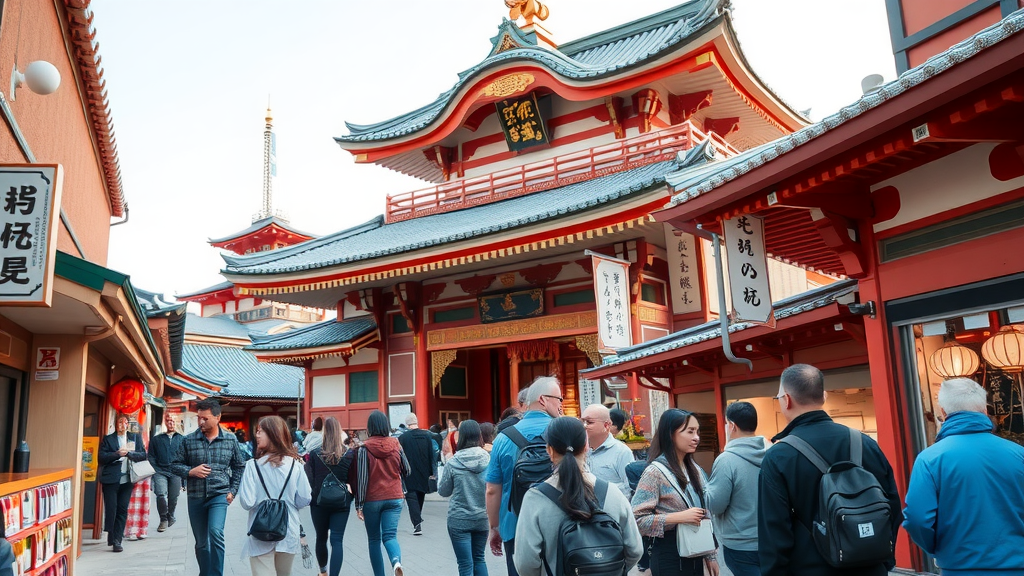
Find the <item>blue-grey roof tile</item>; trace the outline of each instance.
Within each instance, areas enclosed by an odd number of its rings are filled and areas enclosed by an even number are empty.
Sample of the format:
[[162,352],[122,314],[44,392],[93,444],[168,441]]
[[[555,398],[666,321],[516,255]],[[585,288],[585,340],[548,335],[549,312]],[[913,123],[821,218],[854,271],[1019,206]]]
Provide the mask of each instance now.
[[206,336],[215,336],[249,340],[249,330],[242,324],[227,316],[202,317],[191,313],[186,315],[185,332],[187,334]]
[[[703,342],[721,337],[720,322],[716,320],[696,326],[653,340],[627,348],[622,349],[616,354],[604,358],[602,367],[625,363]],[[857,280],[850,279],[840,281],[784,299],[774,303],[774,314],[777,321],[832,304],[838,299],[857,290]],[[728,326],[730,334],[758,326],[750,323],[739,323]]]
[[186,344],[184,348],[182,372],[192,377],[222,386],[221,391],[213,395],[224,397],[294,398],[303,396],[304,380],[304,372],[302,368],[285,365],[259,362],[254,355],[238,347],[195,344]]
[[176,298],[182,299],[209,293],[221,291],[227,289],[231,289],[234,285],[230,282],[225,281],[190,293],[176,295]]
[[253,344],[244,348],[249,351],[272,351],[305,349],[347,343],[376,329],[376,324],[372,316],[361,316],[341,321],[333,319],[302,328],[275,335],[261,336],[253,335]]

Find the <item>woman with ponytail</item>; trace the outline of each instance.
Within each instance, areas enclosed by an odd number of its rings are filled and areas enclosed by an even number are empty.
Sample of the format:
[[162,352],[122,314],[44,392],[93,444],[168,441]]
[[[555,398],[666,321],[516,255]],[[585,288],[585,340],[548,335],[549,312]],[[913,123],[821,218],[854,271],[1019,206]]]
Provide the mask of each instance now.
[[603,505],[599,507],[595,487],[597,480],[593,474],[586,472],[587,436],[583,424],[575,418],[562,416],[551,421],[544,434],[548,452],[554,466],[554,474],[544,482],[560,492],[557,505],[536,486],[526,493],[518,520],[515,540],[514,563],[520,576],[543,576],[556,569],[555,563],[560,553],[558,548],[561,523],[567,517],[574,521],[588,521],[596,511],[603,511],[619,525],[625,550],[626,572],[634,566],[642,554],[641,538],[629,502],[615,485],[609,483]]

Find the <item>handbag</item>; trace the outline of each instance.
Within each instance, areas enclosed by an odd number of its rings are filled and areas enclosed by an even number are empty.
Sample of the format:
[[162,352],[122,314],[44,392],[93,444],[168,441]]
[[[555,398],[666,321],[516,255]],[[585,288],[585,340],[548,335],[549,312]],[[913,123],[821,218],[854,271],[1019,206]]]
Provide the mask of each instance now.
[[143,460],[135,462],[129,460],[128,464],[129,478],[132,483],[136,483],[143,480],[147,479],[155,474],[155,470],[151,463],[147,460]]
[[293,460],[287,477],[277,498],[271,497],[267,488],[258,462],[253,461],[259,479],[268,499],[260,502],[256,509],[253,521],[247,534],[257,540],[269,542],[277,542],[283,540],[287,534],[289,521],[288,506],[282,499],[284,493],[294,469],[295,461]]
[[[676,531],[677,551],[680,557],[692,558],[712,553],[716,550],[711,519],[703,519],[698,527],[687,524],[676,524]],[[683,501],[688,507],[693,507],[687,500],[673,473],[662,463],[656,461],[652,463],[657,466],[659,470],[670,482],[674,488],[680,495]]]
[[316,504],[319,506],[329,510],[343,512],[348,511],[350,506],[352,497],[346,486],[341,482],[335,474],[331,466],[324,461],[321,454],[317,451],[316,456],[329,471],[328,475],[323,481],[321,485]]

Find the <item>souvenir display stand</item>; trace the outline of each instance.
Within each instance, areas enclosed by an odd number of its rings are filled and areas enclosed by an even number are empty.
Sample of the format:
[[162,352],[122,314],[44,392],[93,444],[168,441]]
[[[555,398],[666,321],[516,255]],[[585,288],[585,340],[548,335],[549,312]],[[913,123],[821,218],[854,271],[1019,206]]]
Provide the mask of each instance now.
[[72,481],[73,469],[40,471],[29,474],[0,474],[0,503],[7,540],[12,544],[16,560],[15,576],[67,576],[69,572],[69,552],[73,539]]

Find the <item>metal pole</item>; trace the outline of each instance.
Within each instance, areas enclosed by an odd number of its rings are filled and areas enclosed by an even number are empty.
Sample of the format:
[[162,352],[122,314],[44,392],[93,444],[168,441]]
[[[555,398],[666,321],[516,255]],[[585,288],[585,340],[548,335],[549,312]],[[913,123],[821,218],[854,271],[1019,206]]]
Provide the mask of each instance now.
[[730,337],[728,329],[729,325],[727,306],[726,301],[724,277],[720,244],[718,234],[711,232],[718,285],[719,315],[723,351],[727,359],[731,362],[739,364],[745,364],[752,374],[753,368],[752,361],[745,358],[739,358],[735,356],[731,348]]

